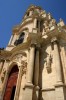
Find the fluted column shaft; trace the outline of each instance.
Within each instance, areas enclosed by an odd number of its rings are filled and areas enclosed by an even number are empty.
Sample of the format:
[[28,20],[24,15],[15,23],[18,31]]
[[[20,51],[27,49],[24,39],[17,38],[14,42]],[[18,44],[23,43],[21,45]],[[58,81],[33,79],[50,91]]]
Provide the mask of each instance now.
[[61,67],[61,63],[59,50],[57,41],[52,42],[54,43],[54,54],[55,60],[56,72],[57,79],[57,83],[62,83],[62,74],[61,70],[62,72]]
[[27,73],[27,81],[28,83],[32,83],[33,77],[34,64],[34,60],[35,52],[35,45],[32,45],[30,48],[30,54],[28,66]]

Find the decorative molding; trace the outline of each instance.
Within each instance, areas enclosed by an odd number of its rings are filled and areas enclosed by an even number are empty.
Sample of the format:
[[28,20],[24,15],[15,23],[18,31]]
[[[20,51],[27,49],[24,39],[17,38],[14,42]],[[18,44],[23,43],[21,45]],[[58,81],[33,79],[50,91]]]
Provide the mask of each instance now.
[[22,66],[22,75],[25,74],[26,74],[27,68],[27,62],[22,60],[21,62]]
[[6,71],[6,69],[3,69],[1,76],[1,82],[3,83],[5,77]]
[[51,40],[51,43],[56,42],[58,40],[57,37],[53,37]]
[[21,62],[21,60],[23,56],[22,54],[16,54],[16,55],[12,57],[12,61],[15,61],[18,62],[16,61]]

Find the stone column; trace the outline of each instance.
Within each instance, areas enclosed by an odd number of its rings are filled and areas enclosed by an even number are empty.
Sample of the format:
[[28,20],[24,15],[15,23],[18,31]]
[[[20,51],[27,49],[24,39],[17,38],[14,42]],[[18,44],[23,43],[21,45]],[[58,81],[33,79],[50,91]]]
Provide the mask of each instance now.
[[30,48],[30,56],[28,65],[27,74],[27,83],[28,83],[32,84],[33,76],[34,65],[34,61],[35,51],[35,45],[33,44]]
[[38,86],[39,76],[39,48],[37,48],[36,51],[35,59],[35,63],[34,76],[34,85],[37,86]]
[[60,55],[59,51],[60,53],[58,46],[57,40],[56,40],[53,42],[54,46],[54,54],[55,60],[56,72],[57,79],[57,83],[62,83],[62,75],[61,64]]
[[26,99],[31,100],[33,99],[33,87],[34,87],[32,82],[33,80],[33,75],[34,69],[34,65],[35,51],[35,45],[33,43],[30,48],[30,53],[29,60],[27,68],[27,79],[26,77],[27,81],[25,87],[25,93],[23,97],[23,100],[28,100]]
[[23,67],[21,66],[20,65],[19,71],[18,78],[17,82],[15,95],[14,100],[19,100],[19,96],[21,84],[22,75],[22,71]]
[[39,84],[38,86],[39,78],[39,47],[37,47],[36,50],[35,58],[35,62],[34,75],[34,84],[35,86],[33,92],[33,98],[34,100],[38,100],[39,96]]

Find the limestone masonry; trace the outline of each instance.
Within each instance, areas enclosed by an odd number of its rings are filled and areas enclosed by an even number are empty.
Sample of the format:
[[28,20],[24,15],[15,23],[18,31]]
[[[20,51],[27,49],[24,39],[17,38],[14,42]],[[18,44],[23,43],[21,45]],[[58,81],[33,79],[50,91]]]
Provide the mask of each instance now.
[[66,100],[66,26],[61,18],[58,24],[55,19],[52,17],[50,13],[46,13],[45,10],[42,10],[41,7],[37,6],[31,5],[27,10],[25,14],[21,23],[13,28],[12,36],[11,37],[7,47],[4,49],[0,49],[0,100]]

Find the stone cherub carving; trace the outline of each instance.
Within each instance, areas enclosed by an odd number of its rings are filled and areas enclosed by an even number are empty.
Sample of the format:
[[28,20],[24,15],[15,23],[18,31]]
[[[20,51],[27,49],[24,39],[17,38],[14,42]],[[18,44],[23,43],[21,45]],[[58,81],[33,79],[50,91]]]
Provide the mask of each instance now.
[[48,73],[51,73],[51,67],[52,59],[51,55],[48,55],[46,61],[46,68]]

